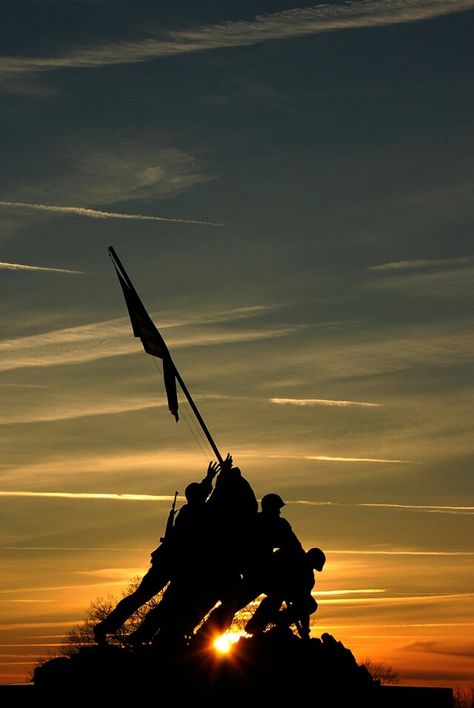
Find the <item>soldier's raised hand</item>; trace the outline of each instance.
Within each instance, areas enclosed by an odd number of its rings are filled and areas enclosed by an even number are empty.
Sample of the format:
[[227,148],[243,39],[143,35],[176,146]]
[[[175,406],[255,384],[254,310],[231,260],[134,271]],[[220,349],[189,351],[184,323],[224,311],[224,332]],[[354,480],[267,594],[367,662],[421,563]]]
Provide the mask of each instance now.
[[209,464],[207,472],[207,477],[211,478],[209,479],[214,479],[217,474],[219,470],[220,466],[217,462],[212,461]]

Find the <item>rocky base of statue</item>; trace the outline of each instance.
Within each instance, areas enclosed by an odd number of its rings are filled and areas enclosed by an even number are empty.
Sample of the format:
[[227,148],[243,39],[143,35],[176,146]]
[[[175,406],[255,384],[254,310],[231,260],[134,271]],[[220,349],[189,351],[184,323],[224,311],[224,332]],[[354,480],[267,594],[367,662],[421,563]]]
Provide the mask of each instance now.
[[376,705],[377,686],[364,666],[359,666],[351,652],[329,634],[323,634],[321,639],[301,640],[291,633],[283,635],[274,630],[254,638],[241,638],[232,648],[230,654],[217,654],[213,648],[191,645],[184,647],[150,647],[128,650],[111,645],[84,647],[71,657],[59,657],[48,661],[34,671],[34,683],[37,693],[46,698],[58,698],[65,703],[72,698],[108,698],[129,695],[146,697],[147,702],[161,703],[165,701],[177,706],[192,705],[221,706],[243,704],[248,706],[276,704],[309,698],[312,704],[337,706],[346,704]]

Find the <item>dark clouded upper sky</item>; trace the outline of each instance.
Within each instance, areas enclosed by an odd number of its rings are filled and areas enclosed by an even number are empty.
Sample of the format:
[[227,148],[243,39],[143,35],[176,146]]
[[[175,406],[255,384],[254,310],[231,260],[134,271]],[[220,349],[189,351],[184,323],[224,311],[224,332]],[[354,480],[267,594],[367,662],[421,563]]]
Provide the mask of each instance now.
[[[161,375],[133,337],[106,247],[113,244],[164,336],[223,453],[231,450],[259,496],[274,489],[287,499],[286,515],[305,544],[328,549],[315,634],[327,629],[358,654],[392,662],[405,681],[452,684],[473,679],[464,629],[471,619],[473,409],[473,60],[474,0],[357,0],[306,7],[294,2],[152,2],[137,0],[18,0],[2,9],[0,80],[1,161],[0,172],[0,400],[2,564],[7,570],[1,600],[3,643],[16,645],[0,661],[3,680],[24,676],[35,649],[19,650],[38,629],[51,637],[81,617],[87,604],[110,587],[119,595],[131,575],[142,573],[166,518],[168,502],[94,498],[98,494],[171,495],[208,464],[183,421],[175,425],[164,404]],[[58,603],[51,605],[52,586],[62,588]],[[454,649],[466,658],[448,660]]]

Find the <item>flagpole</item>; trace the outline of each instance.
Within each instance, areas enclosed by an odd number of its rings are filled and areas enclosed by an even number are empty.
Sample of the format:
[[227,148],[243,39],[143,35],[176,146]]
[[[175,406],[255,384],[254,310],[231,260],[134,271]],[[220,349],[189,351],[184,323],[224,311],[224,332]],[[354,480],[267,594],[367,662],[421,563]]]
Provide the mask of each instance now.
[[220,464],[222,465],[224,461],[205,423],[188,390],[173,362],[176,378],[198,421],[199,422],[204,433]]
[[[125,283],[128,290],[133,293],[155,332],[155,337],[159,338],[160,342],[159,347],[165,351],[157,356],[163,359],[166,357],[166,363],[164,360],[165,378],[165,385],[167,380],[165,364],[171,365],[173,373],[192,409],[205,435],[221,466],[224,461],[202,417],[172,359],[166,344],[145,309],[130,279],[117,254],[111,245],[108,250],[110,256],[119,276]],[[156,351],[148,349],[145,345],[143,337],[136,333],[134,328],[134,336],[140,336],[146,352],[157,357]],[[126,301],[133,328],[132,314],[128,305],[126,295]],[[177,420],[177,409],[173,413]]]

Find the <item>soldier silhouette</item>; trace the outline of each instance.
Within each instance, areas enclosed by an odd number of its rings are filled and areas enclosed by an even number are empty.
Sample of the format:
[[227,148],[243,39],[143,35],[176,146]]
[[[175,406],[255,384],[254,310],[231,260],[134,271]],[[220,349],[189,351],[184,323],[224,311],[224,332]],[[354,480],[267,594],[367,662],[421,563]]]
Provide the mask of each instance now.
[[208,467],[206,476],[200,483],[192,482],[186,487],[185,496],[187,502],[177,513],[173,524],[167,524],[167,530],[161,544],[151,555],[151,567],[144,576],[136,590],[121,600],[107,617],[93,627],[94,640],[98,643],[104,643],[108,634],[112,633],[119,629],[130,616],[143,605],[151,599],[167,585],[174,573],[180,556],[188,556],[190,539],[196,539],[196,531],[202,524],[203,512],[206,500],[212,490],[212,482],[219,469],[217,463],[211,462]]
[[278,494],[270,493],[261,498],[261,512],[256,514],[248,530],[247,539],[251,539],[248,544],[246,557],[242,566],[242,577],[228,591],[221,600],[221,605],[215,608],[196,633],[196,639],[201,642],[212,641],[216,634],[221,634],[228,629],[236,612],[241,609],[264,592],[272,572],[274,550],[279,549],[288,556],[304,554],[304,550],[301,544],[288,521],[280,516],[281,508],[286,504]]
[[[296,625],[299,636],[303,639],[310,639],[310,615],[316,611],[318,606],[312,595],[312,590],[315,584],[314,570],[321,572],[326,562],[326,556],[320,548],[311,548],[306,553],[294,550],[289,553],[282,549],[275,551],[265,584],[265,591],[266,595],[245,627],[246,632],[253,635],[261,633],[265,630],[268,624],[273,624],[282,629],[288,629],[292,624]],[[279,610],[284,601],[286,608]]]
[[157,607],[150,610],[137,630],[130,635],[129,640],[134,644],[150,641],[156,635],[155,642],[170,644],[182,641],[191,635],[193,630],[217,603],[239,583],[241,568],[248,543],[249,530],[257,514],[258,504],[251,486],[241,473],[240,469],[232,467],[233,463],[232,457],[229,453],[220,467],[213,492],[204,506],[200,533],[196,533],[197,527],[187,541],[183,539],[182,552],[176,556],[171,581]]

